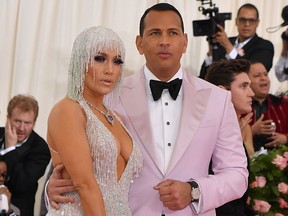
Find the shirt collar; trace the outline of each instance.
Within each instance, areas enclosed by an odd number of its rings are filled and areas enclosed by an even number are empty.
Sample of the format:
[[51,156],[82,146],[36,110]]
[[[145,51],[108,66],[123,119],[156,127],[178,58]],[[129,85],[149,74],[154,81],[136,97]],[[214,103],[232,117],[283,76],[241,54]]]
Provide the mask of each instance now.
[[251,37],[242,42],[239,42],[239,40],[237,36],[234,46],[237,48],[241,48],[245,46],[253,37]]
[[15,147],[19,147],[23,145],[23,143],[24,143],[28,140],[29,136],[24,140],[24,141],[16,144]]

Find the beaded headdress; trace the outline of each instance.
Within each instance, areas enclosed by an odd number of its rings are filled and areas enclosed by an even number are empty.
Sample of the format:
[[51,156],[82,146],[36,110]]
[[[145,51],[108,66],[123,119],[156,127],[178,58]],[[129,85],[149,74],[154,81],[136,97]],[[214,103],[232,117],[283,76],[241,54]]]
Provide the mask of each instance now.
[[[121,58],[124,62],[125,56],[125,50],[124,45],[121,39],[115,32],[108,28],[100,26],[95,27],[91,27],[85,30],[79,34],[74,42],[70,61],[68,78],[68,82],[67,97],[74,100],[79,101],[83,97],[84,83],[84,79],[88,72],[88,65],[91,60],[97,54],[103,52],[116,52],[117,55],[121,56]],[[112,92],[104,96],[104,103],[107,107],[111,108],[117,103],[119,99],[122,80],[123,74],[122,70],[119,78]],[[123,65],[122,68],[123,71]]]

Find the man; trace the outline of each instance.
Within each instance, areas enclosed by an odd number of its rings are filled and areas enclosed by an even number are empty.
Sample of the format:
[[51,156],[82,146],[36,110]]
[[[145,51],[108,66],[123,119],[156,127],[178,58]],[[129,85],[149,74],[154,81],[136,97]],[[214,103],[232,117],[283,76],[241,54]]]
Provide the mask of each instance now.
[[12,195],[11,202],[13,204],[19,208],[22,216],[34,216],[34,208],[35,196],[38,185],[38,179],[43,175],[50,160],[50,154],[47,143],[36,133],[33,130],[38,114],[38,103],[32,96],[16,95],[9,102],[7,110],[7,120],[5,128],[1,127],[0,130],[0,145],[2,150],[0,152],[3,156],[8,168],[7,185]]
[[[253,108],[254,116],[251,122],[254,139],[254,146],[256,152],[263,146],[265,148],[270,148],[279,147],[284,144],[287,144],[288,136],[288,98],[284,96],[280,97],[269,94],[270,85],[270,81],[267,70],[262,63],[258,62],[253,62],[251,66],[249,73],[249,77],[251,81],[251,87],[255,94],[253,98],[252,107]],[[274,126],[270,124],[272,121],[276,125]],[[276,134],[275,131],[275,127],[276,126]]]
[[274,49],[273,44],[269,41],[262,38],[257,35],[256,31],[260,21],[259,16],[258,9],[253,5],[248,3],[243,5],[239,8],[235,22],[239,33],[237,37],[232,37],[228,38],[226,33],[221,25],[216,26],[220,29],[213,37],[213,43],[220,45],[218,49],[212,51],[216,53],[216,59],[212,59],[212,53],[211,46],[206,58],[202,65],[199,77],[204,79],[207,72],[207,67],[214,61],[225,58],[228,59],[234,59],[243,58],[252,61],[257,61],[262,62],[268,72],[272,66],[274,53]]
[[[205,81],[184,72],[180,64],[180,60],[187,47],[187,36],[184,32],[183,20],[178,10],[168,3],[159,3],[146,10],[140,21],[140,34],[136,38],[136,45],[140,54],[145,56],[147,62],[140,71],[125,79],[121,101],[117,111],[121,114],[126,125],[136,143],[140,146],[144,160],[144,167],[139,177],[135,179],[130,189],[130,206],[134,216],[152,216],[167,215],[180,216],[201,214],[207,216],[215,215],[215,208],[229,201],[241,197],[247,188],[247,164],[238,123],[229,93]],[[72,201],[68,198],[59,197],[59,193],[73,190],[69,181],[64,179],[58,180],[61,166],[55,170],[48,186],[50,201],[54,207],[58,207],[55,202],[63,202]],[[159,92],[151,92],[150,87],[158,89],[157,82],[160,86],[170,88]],[[209,164],[212,157],[214,176],[208,174]],[[172,87],[168,87],[168,84],[171,80]],[[68,189],[60,186],[69,185]]]
[[[282,34],[281,36],[282,40],[282,47],[281,54],[275,66],[275,74],[277,78],[280,82],[282,82],[286,80],[288,80],[288,27]],[[288,9],[288,6],[286,6],[287,7]]]

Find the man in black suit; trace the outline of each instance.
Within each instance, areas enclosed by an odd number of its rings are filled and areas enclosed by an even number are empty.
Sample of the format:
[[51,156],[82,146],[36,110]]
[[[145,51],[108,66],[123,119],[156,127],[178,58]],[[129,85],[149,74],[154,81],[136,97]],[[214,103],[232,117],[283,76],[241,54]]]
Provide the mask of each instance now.
[[4,129],[2,126],[0,129],[0,145],[1,149],[0,154],[3,156],[8,168],[7,180],[6,184],[12,195],[11,202],[20,209],[21,216],[34,216],[34,210],[35,196],[38,186],[38,180],[45,172],[46,167],[50,160],[50,154],[48,146],[44,139],[39,136],[38,134],[33,131],[38,114],[38,102],[31,96],[17,95],[11,99],[8,105],[7,112],[7,121]]
[[[204,79],[207,72],[208,66],[214,61],[221,59],[238,59],[242,58],[255,62],[253,61],[262,62],[268,72],[271,69],[273,61],[274,52],[274,48],[271,42],[260,37],[255,33],[259,24],[259,13],[257,8],[253,5],[248,3],[241,6],[237,12],[236,25],[239,33],[237,37],[232,37],[228,38],[226,33],[221,25],[217,25],[219,30],[213,37],[213,45],[210,44],[206,59],[202,65],[199,77]],[[212,52],[212,47],[216,48]]]

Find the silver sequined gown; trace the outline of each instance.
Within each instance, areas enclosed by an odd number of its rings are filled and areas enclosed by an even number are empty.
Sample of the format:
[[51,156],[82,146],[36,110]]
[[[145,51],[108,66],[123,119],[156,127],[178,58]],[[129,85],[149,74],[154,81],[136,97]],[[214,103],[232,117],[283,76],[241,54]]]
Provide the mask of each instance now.
[[[95,176],[100,187],[104,200],[106,212],[106,216],[127,216],[132,215],[131,211],[129,207],[128,198],[129,188],[135,177],[138,177],[140,171],[143,165],[143,159],[139,147],[133,142],[133,149],[125,169],[119,181],[117,183],[117,169],[116,165],[117,155],[117,147],[113,136],[100,120],[95,116],[86,103],[83,100],[79,102],[86,114],[87,118],[86,133],[92,157],[94,158],[93,164]],[[48,212],[47,216],[78,216],[83,215],[79,198],[78,193],[74,192],[64,195],[74,197],[75,201],[74,203],[69,203],[61,204],[61,210],[56,210],[51,208]],[[118,119],[126,130],[125,127],[117,116],[113,112],[114,118]],[[97,203],[95,203],[95,208],[97,208]]]

